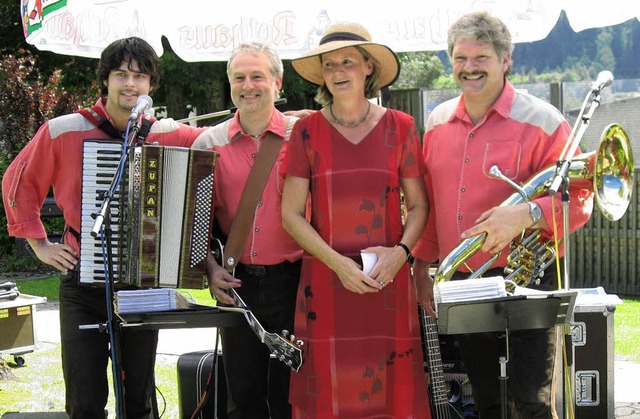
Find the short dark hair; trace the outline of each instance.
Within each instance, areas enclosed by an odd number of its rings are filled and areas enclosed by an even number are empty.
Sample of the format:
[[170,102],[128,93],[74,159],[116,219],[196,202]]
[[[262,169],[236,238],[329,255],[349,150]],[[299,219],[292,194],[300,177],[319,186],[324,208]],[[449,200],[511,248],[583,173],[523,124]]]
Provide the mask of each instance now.
[[151,79],[150,82],[152,92],[159,86],[160,74],[160,61],[155,51],[150,44],[141,38],[135,37],[130,37],[117,40],[108,45],[103,51],[96,69],[96,74],[99,87],[100,86],[102,95],[106,95],[109,91],[102,81],[107,80],[111,71],[120,67],[123,62],[127,62],[131,71],[131,61],[136,60],[142,73],[149,74]]

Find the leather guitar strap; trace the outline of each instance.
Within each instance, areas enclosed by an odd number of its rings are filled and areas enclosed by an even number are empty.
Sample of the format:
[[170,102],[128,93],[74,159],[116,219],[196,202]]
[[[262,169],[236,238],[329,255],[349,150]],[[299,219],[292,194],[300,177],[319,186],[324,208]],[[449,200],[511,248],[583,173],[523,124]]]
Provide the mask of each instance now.
[[238,210],[232,222],[226,245],[224,249],[224,266],[228,271],[232,271],[236,266],[243,251],[255,213],[255,210],[270,174],[272,168],[281,148],[284,138],[277,135],[271,132],[267,132],[256,157],[256,160],[250,171],[239,202]]

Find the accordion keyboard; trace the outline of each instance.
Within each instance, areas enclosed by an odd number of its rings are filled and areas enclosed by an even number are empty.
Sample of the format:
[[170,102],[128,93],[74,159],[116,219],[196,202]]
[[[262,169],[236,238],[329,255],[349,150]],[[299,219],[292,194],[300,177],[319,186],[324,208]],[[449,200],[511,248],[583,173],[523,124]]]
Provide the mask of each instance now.
[[[122,152],[122,144],[118,142],[94,141],[84,141],[82,185],[81,232],[89,232],[94,228],[95,216],[100,210],[105,194],[109,189],[113,178],[117,172]],[[120,186],[112,198],[108,219],[105,219],[104,229],[108,221],[111,237],[110,246],[113,250],[110,261],[113,267],[113,279],[115,283],[124,281],[126,262],[124,258],[127,253],[120,251],[126,241],[126,235],[121,227],[121,217],[125,216],[126,202],[121,202],[119,190],[127,187],[128,176],[123,175]],[[107,243],[103,243],[102,234],[95,238],[88,234],[82,234],[80,250],[80,283],[93,284],[103,284],[107,278],[105,267],[107,263],[106,249]]]

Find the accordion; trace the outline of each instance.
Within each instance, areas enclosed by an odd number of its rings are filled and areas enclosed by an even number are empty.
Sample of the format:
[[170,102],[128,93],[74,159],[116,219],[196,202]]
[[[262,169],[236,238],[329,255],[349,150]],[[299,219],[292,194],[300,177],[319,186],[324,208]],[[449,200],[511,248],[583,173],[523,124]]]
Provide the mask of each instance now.
[[114,141],[84,140],[83,148],[82,191],[79,272],[79,284],[101,286],[111,275],[116,286],[137,286],[145,288],[184,288],[201,289],[206,286],[206,258],[209,251],[209,234],[212,223],[213,175],[216,152],[188,148],[152,145],[130,148],[119,187],[113,195],[100,233],[95,236],[91,234],[95,224],[95,218],[100,209],[121,161],[122,143]]

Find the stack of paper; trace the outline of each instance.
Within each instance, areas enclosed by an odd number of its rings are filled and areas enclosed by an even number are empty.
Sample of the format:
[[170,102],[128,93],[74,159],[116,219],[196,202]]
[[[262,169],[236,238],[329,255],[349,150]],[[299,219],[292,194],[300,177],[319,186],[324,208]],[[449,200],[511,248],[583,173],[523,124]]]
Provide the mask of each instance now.
[[505,297],[507,296],[504,278],[500,276],[495,277],[479,278],[441,282],[434,286],[434,298],[437,303],[448,303],[462,301],[471,301]]
[[155,288],[153,289],[127,290],[116,291],[115,308],[116,312],[123,314],[132,313],[163,311],[182,309],[186,309],[198,305],[189,301],[186,297],[175,289],[167,288]]

